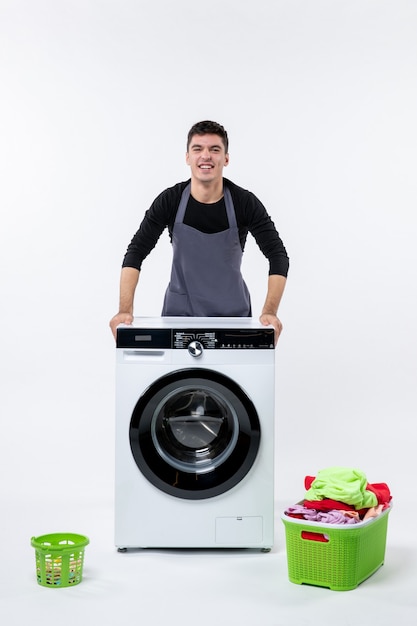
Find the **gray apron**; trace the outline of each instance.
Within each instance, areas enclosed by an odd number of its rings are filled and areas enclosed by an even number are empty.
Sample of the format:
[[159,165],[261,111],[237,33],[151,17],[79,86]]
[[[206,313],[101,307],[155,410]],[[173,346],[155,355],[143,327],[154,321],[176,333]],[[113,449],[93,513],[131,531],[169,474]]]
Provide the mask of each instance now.
[[183,223],[185,213],[190,194],[191,187],[189,183],[182,194],[172,233],[173,257],[170,281],[165,295],[162,316],[229,317],[246,317],[251,315],[251,305],[249,292],[240,271],[242,256],[242,252],[232,198],[229,190],[225,187],[224,196],[229,228],[218,233],[206,234]]

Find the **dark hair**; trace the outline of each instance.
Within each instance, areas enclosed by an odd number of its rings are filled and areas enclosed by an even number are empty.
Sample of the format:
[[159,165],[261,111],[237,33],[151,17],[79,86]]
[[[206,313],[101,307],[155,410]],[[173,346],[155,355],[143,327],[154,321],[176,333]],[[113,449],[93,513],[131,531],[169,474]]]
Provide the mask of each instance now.
[[215,122],[206,120],[197,123],[192,126],[188,134],[187,141],[187,153],[189,148],[191,140],[194,135],[215,134],[221,137],[223,143],[227,154],[228,150],[229,144],[227,132],[223,126]]

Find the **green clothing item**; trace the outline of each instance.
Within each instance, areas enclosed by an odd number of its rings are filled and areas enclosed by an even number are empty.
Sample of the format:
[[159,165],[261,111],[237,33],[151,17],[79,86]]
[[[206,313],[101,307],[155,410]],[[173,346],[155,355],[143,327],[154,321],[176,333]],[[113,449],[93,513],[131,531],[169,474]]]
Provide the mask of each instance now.
[[342,467],[331,467],[326,469],[320,470],[305,495],[305,499],[310,501],[326,499],[332,499],[355,507],[356,510],[376,506],[378,503],[376,495],[372,492],[366,489],[368,482],[364,473],[361,470]]

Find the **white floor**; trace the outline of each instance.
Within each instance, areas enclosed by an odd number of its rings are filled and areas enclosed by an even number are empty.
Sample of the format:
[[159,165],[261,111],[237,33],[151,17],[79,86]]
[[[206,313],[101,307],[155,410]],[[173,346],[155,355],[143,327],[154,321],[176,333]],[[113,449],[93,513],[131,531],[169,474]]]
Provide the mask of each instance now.
[[[245,550],[141,550],[120,554],[113,548],[113,505],[110,497],[87,496],[82,499],[57,500],[52,494],[50,501],[2,501],[3,518],[1,538],[2,566],[0,576],[0,622],[6,626],[40,624],[61,626],[96,623],[101,626],[136,623],[146,626],[158,624],[206,626],[210,625],[263,626],[335,624],[339,626],[373,624],[380,626],[412,626],[417,621],[417,544],[412,511],[395,505],[389,517],[385,565],[353,591],[337,592],[323,588],[294,584],[288,581],[285,544],[285,533],[279,514],[288,503],[276,502],[276,539],[274,549],[268,554]],[[91,540],[85,551],[84,579],[76,588],[50,589],[38,585],[35,578],[34,551],[30,544],[31,536],[64,530],[86,534]]]

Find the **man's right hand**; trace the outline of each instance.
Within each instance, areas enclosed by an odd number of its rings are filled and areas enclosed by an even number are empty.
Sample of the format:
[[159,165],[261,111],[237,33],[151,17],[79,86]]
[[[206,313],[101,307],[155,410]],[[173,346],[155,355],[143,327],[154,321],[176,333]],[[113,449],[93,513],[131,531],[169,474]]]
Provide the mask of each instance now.
[[129,313],[118,313],[111,319],[109,324],[113,335],[116,340],[116,332],[117,326],[121,324],[125,324],[129,325],[132,323],[133,319],[133,315]]

